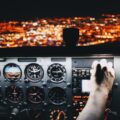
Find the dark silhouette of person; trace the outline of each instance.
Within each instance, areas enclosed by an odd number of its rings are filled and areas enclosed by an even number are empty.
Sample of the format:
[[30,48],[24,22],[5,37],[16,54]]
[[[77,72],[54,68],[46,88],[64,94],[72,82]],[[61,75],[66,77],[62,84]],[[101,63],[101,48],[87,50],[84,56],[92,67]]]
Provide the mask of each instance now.
[[77,28],[64,28],[63,31],[63,39],[65,46],[70,47],[76,47],[77,44],[79,40],[79,29]]

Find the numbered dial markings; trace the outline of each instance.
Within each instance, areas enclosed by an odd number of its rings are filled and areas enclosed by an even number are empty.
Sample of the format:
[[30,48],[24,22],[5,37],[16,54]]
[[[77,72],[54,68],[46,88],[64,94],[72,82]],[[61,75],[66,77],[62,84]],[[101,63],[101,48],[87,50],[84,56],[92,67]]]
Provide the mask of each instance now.
[[47,71],[48,75],[51,79],[51,81],[56,82],[60,82],[64,80],[66,74],[66,70],[64,66],[60,64],[56,63],[51,65],[50,65]]
[[31,63],[33,64],[30,64],[26,67],[25,72],[26,76],[29,80],[33,82],[37,82],[41,80],[43,78],[44,74],[43,68],[39,65],[35,63]]

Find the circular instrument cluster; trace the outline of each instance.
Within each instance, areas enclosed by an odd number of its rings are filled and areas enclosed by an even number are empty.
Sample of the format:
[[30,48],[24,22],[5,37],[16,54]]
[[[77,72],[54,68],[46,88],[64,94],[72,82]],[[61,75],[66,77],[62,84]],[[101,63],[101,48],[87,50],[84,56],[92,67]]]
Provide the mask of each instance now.
[[[41,81],[44,75],[44,71],[42,67],[43,66],[38,65],[40,64],[34,63],[30,63],[32,64],[27,65],[24,71],[26,79],[32,82],[37,82]],[[47,73],[50,78],[51,81],[54,82],[58,83],[63,81],[65,79],[66,75],[66,70],[64,66],[58,63],[55,63],[51,65],[48,68]],[[5,78],[10,81],[15,81],[13,82],[20,80],[22,75],[22,71],[20,67],[16,64],[14,63],[10,63],[8,64],[4,67],[3,72]]]
[[43,89],[35,86],[30,86],[32,87],[28,88],[27,93],[27,98],[29,102],[34,103],[39,103],[43,102],[45,95]]
[[65,103],[66,101],[66,95],[65,90],[59,87],[55,87],[51,89],[48,94],[49,101],[53,104],[60,105]]
[[[24,71],[25,75],[25,78],[29,80],[29,81],[36,82],[41,81],[44,75],[44,72],[43,67],[36,63],[31,63],[26,66]],[[34,104],[38,104],[43,102],[45,98],[45,93],[44,89],[37,86],[32,85],[26,89],[26,100],[31,103]],[[53,63],[55,64],[50,65],[47,70],[47,73],[53,83],[54,82],[58,83],[62,81],[63,81],[66,75],[66,70],[64,66],[58,63]],[[25,92],[23,88],[23,91],[19,86],[18,88],[19,82],[18,85],[15,85],[15,83],[10,83],[13,85],[8,85],[10,86],[6,87],[6,97],[8,102],[14,103],[18,103],[22,101],[24,93]],[[22,73],[21,66],[18,65],[14,63],[10,63],[6,65],[5,66],[3,70],[3,74],[6,79],[10,81],[14,81],[15,82],[21,79]],[[54,86],[53,88],[48,91],[48,96],[49,102],[55,105],[61,105],[65,103],[66,101],[66,94],[65,90],[60,87],[57,86],[57,87]]]
[[6,92],[6,96],[8,101],[12,103],[17,103],[21,102],[21,101],[23,97],[23,93],[21,88],[14,85],[10,85],[12,86],[7,87]]
[[26,67],[25,72],[26,77],[31,81],[33,82],[37,82],[41,80],[43,78],[44,74],[43,68],[38,64],[34,63],[30,64]]
[[[66,70],[64,66],[58,63],[55,63],[49,66],[45,74],[47,76],[50,78],[51,82],[58,83],[57,86],[49,87],[52,89],[49,89],[48,83],[45,87],[43,84],[44,83],[36,83],[42,80],[44,76],[44,70],[41,65],[40,65],[36,63],[31,63],[26,65],[25,69],[23,69],[23,67],[18,65],[15,63],[8,63],[10,64],[6,64],[3,69],[3,75],[6,80],[11,81],[9,82],[5,82],[6,86],[7,86],[5,89],[5,99],[4,99],[7,103],[8,104],[17,105],[20,107],[23,105],[30,105],[30,110],[34,105],[38,106],[38,108],[37,106],[32,114],[31,112],[31,118],[35,120],[39,120],[39,119],[43,120],[46,119],[42,110],[41,111],[37,109],[41,106],[45,107],[44,106],[45,104],[49,104],[54,106],[59,105],[57,106],[64,105],[66,102],[67,98],[66,91],[62,88],[61,87],[61,82],[65,80],[66,76]],[[66,120],[66,114],[61,110],[57,109],[49,112],[50,116],[50,120],[55,120],[59,118],[59,120]],[[29,84],[28,82],[27,87],[24,82],[24,77],[26,81],[27,80],[32,82],[30,83]],[[24,71],[24,74],[21,73]],[[47,102],[46,100],[47,97]]]
[[17,81],[21,78],[22,74],[22,72],[20,68],[17,64],[11,63],[8,64],[4,67],[3,72],[5,78],[10,81]]
[[50,65],[47,71],[48,75],[51,79],[51,81],[56,82],[60,82],[64,80],[66,74],[66,70],[64,66],[60,64],[56,63],[55,63],[51,65]]

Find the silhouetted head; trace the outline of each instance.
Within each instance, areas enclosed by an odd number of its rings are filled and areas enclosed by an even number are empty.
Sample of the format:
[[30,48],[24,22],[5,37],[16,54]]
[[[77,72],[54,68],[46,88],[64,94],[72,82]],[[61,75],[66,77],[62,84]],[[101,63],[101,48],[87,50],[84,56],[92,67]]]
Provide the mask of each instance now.
[[64,29],[63,30],[63,39],[65,43],[66,46],[71,47],[75,47],[78,42],[79,38],[79,29],[75,28],[66,28]]

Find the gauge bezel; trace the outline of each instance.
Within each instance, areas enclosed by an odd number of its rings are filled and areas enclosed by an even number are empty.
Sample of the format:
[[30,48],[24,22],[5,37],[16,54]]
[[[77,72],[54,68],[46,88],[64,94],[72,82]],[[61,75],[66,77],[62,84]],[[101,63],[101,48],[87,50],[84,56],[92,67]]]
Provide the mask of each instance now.
[[[29,80],[29,81],[34,83],[39,82],[43,79],[44,75],[44,70],[42,66],[37,63],[32,63],[28,64],[25,68],[24,72],[25,76],[25,78]],[[30,77],[27,73],[28,68],[32,65],[35,65],[39,66],[42,71],[42,75],[40,71],[40,75],[41,74],[39,78],[34,79]]]
[[[5,65],[3,69],[3,75],[5,79],[11,82],[17,82],[21,79],[22,75],[22,71],[19,65],[15,63],[9,63]],[[10,65],[10,64],[15,66],[19,68],[20,72],[20,77],[15,80],[13,80],[9,78],[7,78],[5,74],[6,74],[5,70],[8,65]]]
[[[50,81],[52,81],[54,83],[59,83],[63,82],[66,78],[66,72],[67,74],[66,69],[67,68],[63,67],[65,66],[59,63],[54,63],[50,65],[47,70],[47,74],[50,79]],[[56,65],[60,67],[61,69],[62,67],[63,73],[62,77],[58,78],[53,77],[51,74],[51,72],[52,68],[56,66]]]
[[[48,93],[48,98],[50,103],[52,103],[54,105],[62,105],[66,103],[67,97],[67,95],[65,89],[64,89],[60,87],[54,87],[50,89]],[[65,100],[61,102],[57,103],[50,99],[49,95],[50,93],[53,89],[58,89],[62,90],[63,93],[64,93],[65,97],[66,100]],[[62,95],[63,95],[63,94],[62,94]]]
[[[27,88],[27,96],[26,94],[27,98],[27,101],[33,104],[40,104],[44,102],[45,97],[45,93],[43,88],[36,86],[29,86],[31,87]],[[37,88],[38,90],[39,88],[40,94],[42,90],[42,96],[43,94],[42,98],[43,97],[41,101],[37,102],[30,100],[29,96],[30,90],[31,89],[33,89],[33,87]]]

